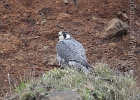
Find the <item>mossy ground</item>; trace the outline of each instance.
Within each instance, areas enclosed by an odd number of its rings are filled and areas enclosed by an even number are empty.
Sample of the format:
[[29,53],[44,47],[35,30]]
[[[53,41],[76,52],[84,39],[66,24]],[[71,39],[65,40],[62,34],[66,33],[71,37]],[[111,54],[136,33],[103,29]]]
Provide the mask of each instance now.
[[140,91],[136,85],[136,79],[134,79],[132,74],[124,75],[112,70],[107,66],[109,65],[99,63],[94,66],[94,70],[95,71],[91,70],[91,73],[87,76],[82,72],[75,69],[69,69],[71,68],[63,69],[54,69],[49,71],[37,80],[36,81],[27,83],[23,86],[25,86],[24,90],[22,87],[22,89],[16,88],[16,90],[18,89],[18,92],[13,95],[14,96],[15,95],[21,100],[31,100],[36,100],[40,96],[44,96],[48,94],[50,92],[54,90],[71,90],[75,92],[81,96],[83,100],[140,100]]

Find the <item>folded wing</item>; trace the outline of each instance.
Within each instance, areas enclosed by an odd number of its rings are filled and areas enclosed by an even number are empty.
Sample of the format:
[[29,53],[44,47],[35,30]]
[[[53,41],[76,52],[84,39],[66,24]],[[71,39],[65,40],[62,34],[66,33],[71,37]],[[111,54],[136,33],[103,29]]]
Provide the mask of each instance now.
[[57,43],[56,48],[58,56],[62,58],[63,59],[68,62],[69,61],[74,61],[86,67],[87,67],[91,66],[87,63],[87,61],[84,48],[83,48],[82,44],[81,44],[75,40],[73,39],[65,39],[67,40],[63,40]]

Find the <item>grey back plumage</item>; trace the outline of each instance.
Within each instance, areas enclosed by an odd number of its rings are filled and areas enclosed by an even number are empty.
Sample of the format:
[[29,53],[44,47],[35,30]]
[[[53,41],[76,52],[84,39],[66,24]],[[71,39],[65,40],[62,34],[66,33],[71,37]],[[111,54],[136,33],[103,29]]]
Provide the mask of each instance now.
[[77,41],[76,40],[72,38],[67,38],[69,39],[65,39],[63,40],[58,42],[56,46],[57,54],[59,57],[65,60],[65,62],[72,61],[74,61],[88,68],[89,66],[90,68],[90,66],[87,61],[84,48],[83,48],[82,44]]

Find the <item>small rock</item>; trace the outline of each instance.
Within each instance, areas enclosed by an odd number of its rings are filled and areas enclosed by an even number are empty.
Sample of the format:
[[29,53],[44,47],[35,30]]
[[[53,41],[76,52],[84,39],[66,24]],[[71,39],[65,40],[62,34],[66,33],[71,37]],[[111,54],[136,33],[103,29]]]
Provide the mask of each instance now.
[[48,8],[45,7],[43,8],[39,11],[38,10],[39,15],[43,15],[42,16],[49,14],[51,10],[51,8],[47,7]]
[[134,70],[129,70],[129,74],[134,74]]
[[64,3],[67,4],[70,2],[67,0],[63,0]]
[[120,16],[122,13],[121,11],[120,11],[116,14]]
[[71,91],[59,90],[55,90],[57,91],[54,91],[48,95],[43,98],[39,99],[42,100],[82,100],[82,98],[77,94]]
[[41,22],[41,24],[45,24],[47,22],[46,19],[43,19]]
[[127,15],[125,14],[127,13],[122,13],[122,16],[127,19],[129,19]]
[[118,13],[118,16],[125,18],[127,21],[129,19],[127,15],[126,14],[126,13],[121,12],[120,10]]
[[140,23],[137,19],[136,21],[136,25],[139,27],[140,27]]
[[36,25],[39,25],[41,23],[38,21],[37,20]]
[[113,19],[109,22],[107,26],[106,31],[103,37],[104,39],[108,39],[113,37],[127,34],[128,26],[127,24],[116,18]]
[[98,21],[100,19],[98,18],[94,16],[93,16],[90,18],[94,21]]
[[115,43],[109,43],[109,46],[114,47],[116,47],[119,46]]
[[40,50],[43,52],[47,53],[49,46],[45,46]]

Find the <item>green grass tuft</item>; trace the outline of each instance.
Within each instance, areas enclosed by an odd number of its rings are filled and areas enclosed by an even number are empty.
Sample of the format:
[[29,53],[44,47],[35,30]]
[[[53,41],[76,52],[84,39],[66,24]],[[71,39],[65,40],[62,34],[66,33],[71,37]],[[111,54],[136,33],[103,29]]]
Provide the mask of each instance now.
[[34,94],[30,92],[26,92],[22,94],[20,98],[20,100],[36,100],[36,98]]
[[24,98],[21,100],[28,100],[25,98],[33,98],[29,100],[37,100],[34,98],[38,98],[39,95],[35,95],[38,93],[45,96],[46,95],[50,92],[54,90],[71,90],[75,92],[81,96],[83,100],[140,100],[139,95],[140,97],[140,91],[137,86],[136,82],[136,78],[135,80],[132,75],[129,75],[129,74],[125,76],[120,74],[117,74],[112,70],[107,66],[109,65],[99,63],[94,66],[94,70],[95,71],[91,70],[91,74],[87,76],[82,72],[76,71],[78,70],[68,68],[66,69],[54,69],[47,72],[44,76],[33,83],[33,82],[26,84],[22,84],[16,89],[21,91],[19,96],[17,92],[17,94],[19,97],[20,98]]

